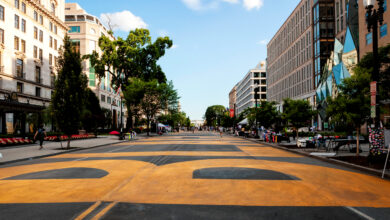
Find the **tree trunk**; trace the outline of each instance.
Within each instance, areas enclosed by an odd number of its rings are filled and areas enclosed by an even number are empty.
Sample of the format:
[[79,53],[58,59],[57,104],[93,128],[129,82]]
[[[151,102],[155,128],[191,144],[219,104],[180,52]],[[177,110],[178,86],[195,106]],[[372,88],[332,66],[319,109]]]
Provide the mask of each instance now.
[[356,155],[358,158],[359,154],[360,144],[360,139],[359,132],[360,128],[357,128],[356,132],[357,131],[356,137],[357,135],[356,145],[356,149],[357,147],[356,151]]
[[297,127],[296,130],[296,141],[298,144],[299,133]]
[[67,145],[67,149],[70,149],[71,136],[69,134],[68,136]]
[[150,136],[149,132],[150,134],[150,119],[147,119],[147,134],[148,138]]

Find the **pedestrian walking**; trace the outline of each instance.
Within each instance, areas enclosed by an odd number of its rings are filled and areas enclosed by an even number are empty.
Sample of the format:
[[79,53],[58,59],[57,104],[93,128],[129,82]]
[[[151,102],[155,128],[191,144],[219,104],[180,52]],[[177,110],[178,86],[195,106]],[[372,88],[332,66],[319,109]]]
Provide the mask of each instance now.
[[223,127],[219,127],[220,135],[221,139],[222,137],[223,131]]
[[39,140],[40,146],[39,150],[41,150],[43,147],[43,142],[45,137],[47,137],[47,135],[45,129],[44,130],[43,125],[41,125],[36,132],[34,136],[34,140]]

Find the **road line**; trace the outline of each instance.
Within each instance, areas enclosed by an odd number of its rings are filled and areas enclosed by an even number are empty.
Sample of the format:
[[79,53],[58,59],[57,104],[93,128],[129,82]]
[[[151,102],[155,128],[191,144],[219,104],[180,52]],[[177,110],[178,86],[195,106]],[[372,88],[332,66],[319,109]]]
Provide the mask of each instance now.
[[87,157],[83,157],[85,158],[81,158],[73,160],[74,161],[79,161],[89,158]]
[[106,207],[100,212],[91,219],[93,220],[97,220],[104,216],[109,210],[115,206],[118,202],[113,202]]
[[375,220],[375,219],[358,210],[352,207],[347,207],[349,206],[345,207],[346,208],[362,217],[368,220]]
[[102,203],[99,201],[97,202],[91,206],[85,211],[77,217],[76,216],[75,220],[81,220],[83,219],[90,213],[100,205]]
[[117,149],[113,149],[115,150],[108,151],[108,153],[111,153],[119,151],[125,149],[129,147],[132,147],[134,145],[129,145],[131,146],[127,146]]

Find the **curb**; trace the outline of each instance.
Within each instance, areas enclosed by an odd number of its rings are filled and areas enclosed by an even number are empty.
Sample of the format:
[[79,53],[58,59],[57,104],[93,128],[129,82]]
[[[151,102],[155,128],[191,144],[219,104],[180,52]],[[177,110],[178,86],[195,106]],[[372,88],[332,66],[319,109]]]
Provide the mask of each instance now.
[[[110,145],[115,144],[126,142],[129,142],[127,141],[118,141],[120,142],[115,142],[99,145],[94,146],[85,148],[79,148],[70,150],[66,150],[62,152],[60,152],[48,154],[38,156],[23,158],[15,160],[8,161],[4,162],[0,162],[0,166],[20,162],[36,159],[39,159],[48,157],[55,156],[68,153],[75,152],[83,150],[96,148]],[[136,139],[135,141],[137,141]]]
[[[260,144],[262,144],[286,151],[300,155],[316,159],[325,162],[333,164],[342,166],[364,172],[364,173],[369,174],[376,177],[382,177],[382,171],[373,169],[371,168],[365,167],[358,165],[349,163],[342,161],[337,160],[330,158],[314,156],[307,153],[292,150],[285,147],[284,147],[270,143],[264,142],[260,142],[255,140],[239,137],[239,138],[250,141]],[[386,173],[385,172],[384,179],[390,180],[390,174]]]

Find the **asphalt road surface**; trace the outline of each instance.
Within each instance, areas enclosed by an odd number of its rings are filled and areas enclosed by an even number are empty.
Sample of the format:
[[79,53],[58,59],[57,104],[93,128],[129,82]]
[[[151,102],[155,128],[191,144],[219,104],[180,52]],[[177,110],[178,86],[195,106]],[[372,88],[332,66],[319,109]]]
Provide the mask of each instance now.
[[355,171],[238,138],[227,136],[220,138],[219,134],[207,133],[183,133],[178,135],[170,135],[151,138],[138,141],[91,149],[40,159],[0,166],[0,219],[165,219],[326,219],[390,219],[390,181],[385,180]]

